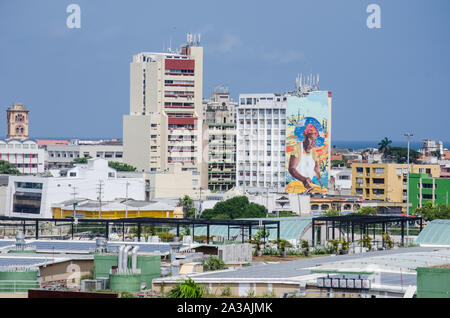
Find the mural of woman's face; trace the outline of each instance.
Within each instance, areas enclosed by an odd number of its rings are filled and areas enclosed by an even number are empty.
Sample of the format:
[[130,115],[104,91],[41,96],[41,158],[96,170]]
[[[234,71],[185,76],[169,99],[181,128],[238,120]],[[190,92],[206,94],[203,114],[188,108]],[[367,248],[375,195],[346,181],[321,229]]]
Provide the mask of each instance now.
[[304,135],[304,139],[303,144],[304,144],[304,148],[308,153],[314,146],[317,138],[317,134],[313,133],[308,133]]

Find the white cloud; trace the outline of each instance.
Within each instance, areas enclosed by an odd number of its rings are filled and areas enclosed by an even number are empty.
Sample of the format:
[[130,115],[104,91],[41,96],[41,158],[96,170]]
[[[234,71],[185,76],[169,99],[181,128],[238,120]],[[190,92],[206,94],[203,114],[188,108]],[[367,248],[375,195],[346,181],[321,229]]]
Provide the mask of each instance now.
[[290,50],[282,52],[283,51],[276,50],[278,51],[271,51],[262,53],[261,58],[266,61],[275,62],[279,62],[283,64],[287,64],[292,62],[305,60],[304,59],[305,57],[303,53],[299,51]]
[[222,38],[222,40],[218,43],[208,46],[208,52],[213,53],[228,53],[230,52],[237,47],[241,45],[242,42],[239,37],[233,34],[225,34]]

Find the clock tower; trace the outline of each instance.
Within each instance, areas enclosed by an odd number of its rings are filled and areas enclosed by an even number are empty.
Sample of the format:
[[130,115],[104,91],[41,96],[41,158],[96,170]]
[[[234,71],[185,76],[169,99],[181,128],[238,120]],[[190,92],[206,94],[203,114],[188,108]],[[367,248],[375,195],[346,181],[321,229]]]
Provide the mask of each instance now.
[[7,135],[6,139],[17,139],[24,140],[29,138],[29,110],[25,108],[22,104],[18,103],[14,103],[12,107],[7,109]]

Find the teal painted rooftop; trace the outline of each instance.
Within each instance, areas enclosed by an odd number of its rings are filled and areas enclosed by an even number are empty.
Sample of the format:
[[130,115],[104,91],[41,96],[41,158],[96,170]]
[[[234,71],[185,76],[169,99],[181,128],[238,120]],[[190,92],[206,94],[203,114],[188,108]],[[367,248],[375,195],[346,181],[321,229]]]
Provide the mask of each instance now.
[[422,231],[418,236],[415,242],[419,244],[438,245],[450,245],[450,220],[444,220],[438,219],[440,220],[434,220],[429,223]]

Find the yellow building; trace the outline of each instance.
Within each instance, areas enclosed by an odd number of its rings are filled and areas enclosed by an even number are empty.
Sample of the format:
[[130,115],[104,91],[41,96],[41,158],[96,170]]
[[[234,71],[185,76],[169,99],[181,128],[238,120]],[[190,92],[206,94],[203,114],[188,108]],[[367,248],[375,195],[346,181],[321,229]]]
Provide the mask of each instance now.
[[[407,203],[407,164],[380,164],[352,163],[352,195],[362,195],[365,200],[379,200],[389,202]],[[434,177],[439,177],[440,173],[440,165],[428,165],[410,164],[411,173],[424,173]]]
[[125,204],[125,200],[119,200],[106,202],[102,202],[101,207],[99,201],[78,199],[76,200],[69,200],[53,206],[52,205],[53,217],[57,219],[64,218],[71,218],[75,213],[78,218],[94,218],[111,219],[144,217],[165,218],[183,218],[183,212],[181,207],[173,207],[163,203],[148,201],[139,201],[129,199]]

